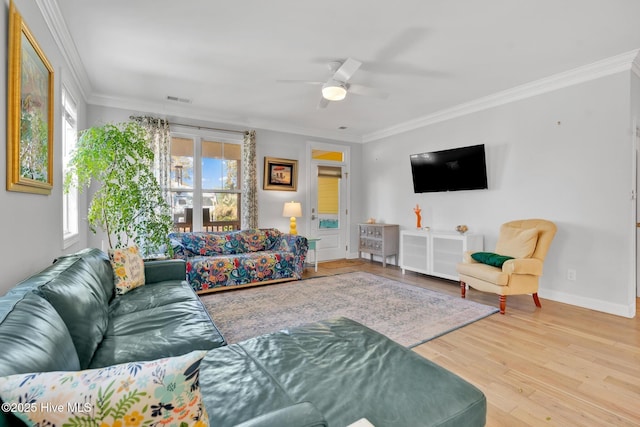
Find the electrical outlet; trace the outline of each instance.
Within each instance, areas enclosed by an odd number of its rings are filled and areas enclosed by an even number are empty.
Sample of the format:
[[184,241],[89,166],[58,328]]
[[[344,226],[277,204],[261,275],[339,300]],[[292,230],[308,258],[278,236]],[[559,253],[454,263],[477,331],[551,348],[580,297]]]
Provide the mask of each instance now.
[[567,275],[567,279],[570,281],[576,281],[576,270],[574,269],[568,269]]

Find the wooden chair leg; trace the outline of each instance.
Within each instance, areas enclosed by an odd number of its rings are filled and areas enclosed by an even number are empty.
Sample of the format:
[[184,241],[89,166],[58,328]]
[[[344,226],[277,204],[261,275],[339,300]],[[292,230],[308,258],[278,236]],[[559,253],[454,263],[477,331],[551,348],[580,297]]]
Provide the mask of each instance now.
[[499,296],[500,314],[505,314],[506,304],[506,295],[501,295]]
[[461,294],[461,298],[465,298],[466,296],[466,284],[462,281],[460,281]]
[[537,293],[534,293],[532,294],[536,307],[541,308],[541,304]]

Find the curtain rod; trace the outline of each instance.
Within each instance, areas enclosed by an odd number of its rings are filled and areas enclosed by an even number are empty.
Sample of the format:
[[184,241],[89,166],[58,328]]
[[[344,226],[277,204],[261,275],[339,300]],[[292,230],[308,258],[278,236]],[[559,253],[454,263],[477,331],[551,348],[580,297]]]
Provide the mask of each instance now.
[[[211,127],[201,126],[186,124],[173,122],[169,122],[169,125],[174,125],[193,128],[200,130],[205,130],[220,131],[233,133],[237,133],[247,135],[250,133],[248,130],[240,131],[242,130],[236,130],[220,128],[215,128]],[[131,114],[130,119],[134,120],[140,118],[132,115]],[[151,119],[158,120],[163,120],[161,119],[157,119],[152,117],[148,117]]]
[[200,130],[205,130],[220,131],[224,132],[237,133],[245,135],[249,134],[249,131],[245,130],[244,131],[238,130],[227,129],[202,126],[185,124],[182,123],[170,122],[169,125],[174,125],[186,127],[193,128]]

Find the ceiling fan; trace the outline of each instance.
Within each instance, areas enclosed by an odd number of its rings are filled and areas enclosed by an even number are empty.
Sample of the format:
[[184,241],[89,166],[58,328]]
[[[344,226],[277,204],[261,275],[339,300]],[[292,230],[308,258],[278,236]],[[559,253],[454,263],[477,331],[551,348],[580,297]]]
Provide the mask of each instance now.
[[279,83],[295,83],[317,85],[322,85],[322,95],[317,108],[325,108],[330,101],[340,101],[345,99],[347,93],[352,93],[357,95],[372,96],[384,99],[388,97],[387,93],[377,89],[361,85],[349,83],[349,81],[360,67],[363,63],[348,57],[345,61],[333,61],[327,64],[332,74],[330,78],[326,81],[282,80],[278,80]]

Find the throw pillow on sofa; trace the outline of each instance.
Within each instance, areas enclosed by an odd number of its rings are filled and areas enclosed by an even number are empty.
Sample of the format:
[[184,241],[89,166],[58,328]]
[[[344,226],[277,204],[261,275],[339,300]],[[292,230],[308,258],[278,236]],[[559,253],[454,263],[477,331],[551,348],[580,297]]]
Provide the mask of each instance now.
[[253,252],[264,251],[266,248],[266,233],[264,230],[256,229],[251,229],[247,230],[244,230],[237,233],[233,237],[237,239],[240,248],[243,253],[249,252]]
[[144,263],[137,247],[133,246],[127,248],[117,249],[110,249],[108,252],[110,260],[114,273],[114,278],[116,295],[123,295],[133,289],[145,284],[144,267]]
[[228,242],[226,248],[228,251],[224,252],[228,254],[256,252],[273,249],[277,241],[279,241],[281,234],[277,229],[246,229],[227,233]]
[[224,253],[224,249],[228,239],[225,237],[225,233],[213,232],[195,232],[191,233],[182,233],[182,244],[191,252],[203,256],[216,256]]
[[4,402],[3,410],[11,412],[28,425],[149,425],[179,426],[184,423],[198,427],[208,426],[208,416],[202,402],[199,380],[199,366],[207,351],[195,351],[182,356],[166,358],[145,362],[132,362],[103,368],[78,371],[50,372],[12,375],[0,378],[0,399]]

